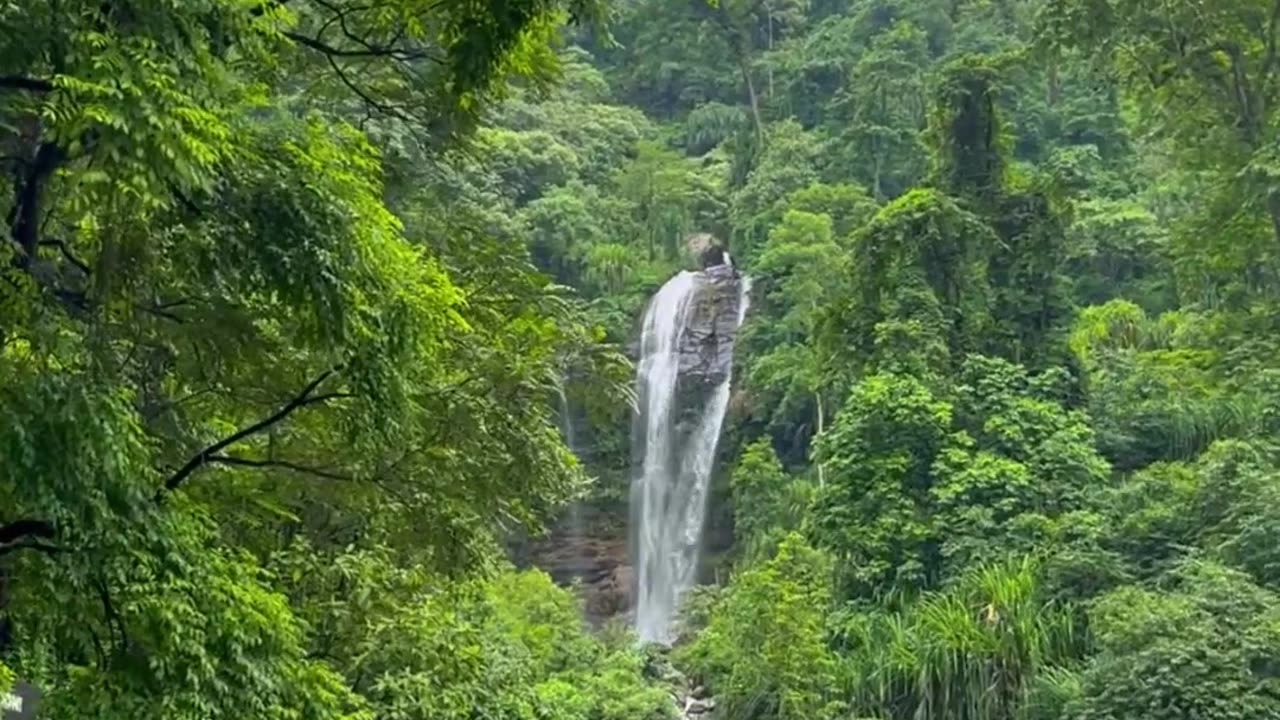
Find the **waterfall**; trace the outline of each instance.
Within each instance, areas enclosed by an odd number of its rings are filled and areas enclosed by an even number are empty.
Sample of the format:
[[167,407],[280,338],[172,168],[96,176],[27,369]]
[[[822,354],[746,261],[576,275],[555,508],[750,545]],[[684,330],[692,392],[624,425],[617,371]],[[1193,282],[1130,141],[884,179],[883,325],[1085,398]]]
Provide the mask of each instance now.
[[[570,452],[576,455],[577,451],[573,421],[570,405],[564,387],[563,379],[556,386],[558,396],[562,435],[566,446]],[[585,536],[585,530],[582,515],[582,499],[575,498],[569,507],[568,530],[569,534],[576,542],[580,542]]]
[[[730,393],[730,371],[733,335],[745,316],[749,281],[736,275],[727,256],[725,263],[702,272],[681,272],[666,283],[652,299],[644,317],[637,377],[640,411],[636,424],[637,459],[642,463],[632,482],[631,511],[633,553],[636,570],[636,626],[642,641],[668,642],[671,622],[682,593],[694,584],[706,513],[706,502],[720,432]],[[735,303],[737,307],[724,307],[725,301]]]
[[559,410],[561,422],[561,428],[564,441],[567,448],[572,452],[576,453],[574,428],[569,404],[567,396],[565,392],[563,381],[557,383],[556,388],[559,400]]

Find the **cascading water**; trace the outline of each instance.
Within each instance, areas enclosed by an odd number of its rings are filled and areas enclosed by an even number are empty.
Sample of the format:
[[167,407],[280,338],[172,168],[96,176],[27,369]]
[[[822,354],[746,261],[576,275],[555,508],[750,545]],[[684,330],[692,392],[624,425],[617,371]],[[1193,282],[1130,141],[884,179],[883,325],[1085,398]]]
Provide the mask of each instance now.
[[706,501],[720,432],[730,393],[730,372],[733,336],[745,316],[749,279],[736,274],[727,255],[724,264],[699,272],[681,272],[666,283],[651,301],[644,318],[637,380],[640,405],[635,436],[641,466],[632,483],[631,514],[633,552],[636,569],[636,626],[642,641],[668,642],[671,622],[682,593],[694,584],[706,512]]
[[558,383],[556,387],[559,401],[559,409],[561,421],[561,428],[566,446],[571,452],[575,452],[575,436],[574,429],[569,402],[562,383]]
[[[562,381],[556,385],[559,402],[559,408],[563,438],[566,446],[571,453],[577,454],[573,421],[570,405]],[[576,498],[569,507],[568,529],[570,536],[579,544],[585,535],[582,514],[582,501]]]

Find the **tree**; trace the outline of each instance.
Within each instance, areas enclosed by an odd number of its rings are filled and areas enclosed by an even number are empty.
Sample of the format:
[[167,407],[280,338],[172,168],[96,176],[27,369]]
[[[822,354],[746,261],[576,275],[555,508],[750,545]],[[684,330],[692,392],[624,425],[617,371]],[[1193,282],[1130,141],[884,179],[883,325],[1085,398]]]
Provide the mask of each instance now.
[[1074,206],[1072,224],[1067,228],[1069,275],[1075,278],[1074,298],[1082,305],[1099,305],[1118,297],[1125,297],[1153,310],[1167,309],[1170,279],[1168,263],[1168,238],[1154,214],[1132,199],[1116,200],[1099,198],[1082,201]]
[[834,238],[841,243],[874,216],[879,207],[862,187],[848,183],[829,184],[818,182],[796,190],[778,202],[775,211],[780,211],[778,216],[785,215],[785,210],[795,210],[826,216],[831,219]]
[[779,225],[774,227],[759,255],[749,267],[755,282],[761,283],[764,302],[757,304],[750,334],[745,340],[749,347],[758,348],[748,374],[752,385],[769,394],[759,399],[777,407],[771,423],[775,425],[791,425],[797,417],[813,417],[813,425],[807,430],[801,427],[797,432],[807,434],[823,432],[826,418],[824,395],[827,391],[818,357],[806,340],[813,336],[821,317],[821,310],[839,285],[846,259],[845,251],[834,239],[831,217],[789,209]]
[[856,158],[869,174],[858,178],[867,183],[878,200],[895,197],[913,185],[923,174],[925,154],[920,135],[925,126],[924,69],[928,58],[927,39],[924,31],[910,22],[901,21],[874,37],[866,51],[849,69],[846,84],[836,97],[836,107],[845,129],[842,138],[847,144],[846,152],[850,158]]
[[748,445],[734,467],[730,480],[734,511],[734,529],[736,542],[746,562],[772,555],[781,539],[791,532],[798,531],[803,520],[807,516],[814,488],[806,479],[787,475],[767,439],[760,439]]
[[996,242],[993,231],[980,218],[960,207],[949,197],[931,190],[914,190],[886,206],[853,237],[853,254],[861,260],[854,265],[850,284],[826,314],[822,340],[826,356],[835,357],[851,349],[863,363],[872,358],[878,325],[886,321],[919,323],[928,335],[942,342],[956,355],[980,348],[990,321],[989,309],[991,290],[987,281],[988,251]]
[[741,576],[713,612],[709,624],[693,644],[681,649],[686,661],[698,672],[712,677],[711,689],[730,716],[745,718],[789,718],[834,717],[832,682],[835,671],[835,660],[823,641],[824,612],[830,601],[828,588],[829,562],[821,553],[806,546],[798,535],[793,534],[781,542],[776,557]]
[[1069,342],[1081,362],[1090,391],[1089,400],[1103,452],[1121,469],[1134,469],[1160,459],[1185,459],[1195,456],[1216,439],[1237,432],[1248,415],[1239,398],[1221,392],[1210,368],[1218,362],[1216,351],[1191,341],[1195,318],[1173,314],[1152,320],[1132,302],[1115,300],[1103,305],[1086,308],[1079,314]]
[[386,548],[345,552],[331,558],[315,555],[315,549],[302,541],[274,556],[273,570],[296,579],[292,602],[315,630],[309,652],[337,667],[380,715],[411,718],[469,718],[479,711],[496,718],[581,718],[667,720],[673,708],[664,692],[643,682],[639,652],[633,647],[610,647],[586,633],[575,597],[541,572],[504,569],[488,578],[451,579],[414,568],[399,567]]
[[754,162],[744,184],[733,191],[730,198],[729,217],[734,233],[733,249],[740,259],[750,262],[767,236],[768,231],[780,218],[774,211],[780,201],[791,193],[808,186],[818,179],[820,147],[812,134],[807,132],[796,123],[790,121],[779,124],[771,130],[767,143]]
[[1122,588],[1102,598],[1090,615],[1100,652],[1083,673],[1079,698],[1067,707],[1067,716],[1085,718],[1145,718],[1154,713],[1171,718],[1212,717],[1263,717],[1280,712],[1265,668],[1274,661],[1275,629],[1270,619],[1274,617],[1276,596],[1255,586],[1242,574],[1212,563],[1190,563],[1177,570],[1167,594],[1134,587]]
[[619,6],[608,38],[592,38],[591,46],[607,65],[612,83],[618,90],[619,97],[657,117],[674,117],[710,101],[743,108],[741,81],[734,59],[720,32],[710,24],[709,13],[702,0],[654,0]]
[[722,200],[715,184],[699,174],[692,165],[672,151],[652,143],[645,143],[638,146],[636,157],[619,171],[615,179],[619,195],[630,201],[637,230],[649,262],[660,259],[669,262],[678,260],[683,240],[691,233],[717,227]]
[[600,337],[521,254],[475,232],[431,233],[414,220],[439,209],[431,192],[396,192],[398,218],[386,204],[382,157],[356,123],[444,140],[465,126],[511,76],[541,82],[554,68],[548,44],[562,7],[524,3],[495,19],[484,10],[398,4],[210,2],[8,4],[0,10],[0,72],[5,98],[0,146],[14,182],[0,272],[0,389],[6,422],[0,433],[1,654],[8,666],[45,688],[51,717],[78,717],[89,707],[103,717],[366,717],[370,705],[412,702],[389,686],[374,691],[309,653],[310,631],[293,599],[297,581],[264,574],[263,559],[302,537],[325,559],[348,547],[393,549],[399,562],[440,572],[476,571],[492,564],[500,538],[518,526],[531,530],[585,481],[552,425],[547,399],[565,356],[596,368]]
[[[1178,142],[1182,160],[1190,167],[1212,173],[1226,182],[1222,190],[1233,202],[1210,209],[1216,223],[1255,213],[1267,219],[1270,226],[1270,247],[1251,245],[1252,258],[1271,258],[1280,239],[1280,196],[1275,192],[1272,126],[1276,104],[1274,94],[1280,8],[1261,0],[1242,0],[1205,7],[1195,2],[1154,3],[1072,2],[1057,4],[1043,12],[1041,37],[1048,48],[1083,47],[1111,61],[1117,74],[1144,104],[1149,117],[1162,119],[1169,135]],[[1236,239],[1255,243],[1262,239],[1254,229]]]
[[917,378],[877,373],[857,384],[844,405],[847,409],[817,443],[817,461],[826,465],[830,480],[816,500],[813,538],[817,546],[830,549],[847,577],[842,588],[846,593],[865,594],[890,587],[919,588],[931,585],[939,574],[940,547],[929,522],[931,477],[930,466],[950,432],[952,407],[936,398]]
[[933,389],[916,376],[887,372],[872,374],[856,385],[832,429],[818,439],[819,460],[826,464],[830,482],[817,496],[812,531],[815,543],[835,553],[846,584],[840,589],[856,597],[894,590],[911,591],[931,589],[980,560],[1034,550],[1046,524],[1085,506],[1086,498],[1105,484],[1109,468],[1093,448],[1091,431],[1081,415],[1061,406],[1061,379],[1029,376],[1025,369],[994,357],[970,356],[965,360],[951,385]]

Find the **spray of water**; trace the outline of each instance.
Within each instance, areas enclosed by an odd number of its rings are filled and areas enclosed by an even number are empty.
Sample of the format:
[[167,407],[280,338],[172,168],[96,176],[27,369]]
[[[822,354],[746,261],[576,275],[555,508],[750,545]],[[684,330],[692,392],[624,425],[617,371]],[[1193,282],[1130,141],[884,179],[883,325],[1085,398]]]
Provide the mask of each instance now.
[[[706,512],[706,502],[719,437],[730,394],[730,379],[727,371],[705,398],[694,423],[681,422],[680,414],[689,410],[680,406],[682,342],[689,331],[690,309],[712,282],[705,273],[681,272],[665,284],[651,301],[644,319],[637,381],[640,404],[636,439],[643,444],[642,465],[632,484],[631,517],[637,583],[636,627],[642,641],[669,643],[670,624],[682,593],[694,584]],[[749,283],[744,276],[738,283],[738,325],[745,316]]]

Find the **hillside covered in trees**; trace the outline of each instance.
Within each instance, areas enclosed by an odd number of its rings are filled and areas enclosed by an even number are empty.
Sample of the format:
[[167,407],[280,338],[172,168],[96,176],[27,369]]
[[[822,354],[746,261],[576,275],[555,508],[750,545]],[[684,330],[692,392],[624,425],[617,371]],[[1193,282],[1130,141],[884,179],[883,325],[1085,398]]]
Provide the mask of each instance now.
[[[665,720],[680,717],[678,681],[706,688],[714,720],[1216,720],[1280,718],[1280,1],[1228,0],[0,0],[0,678],[0,688],[38,689],[40,720]],[[672,648],[639,644],[625,613],[590,628],[575,589],[558,586],[515,549],[586,510],[621,533],[631,481],[637,325],[650,297],[714,241],[751,280],[708,513],[732,538],[706,560],[715,581],[685,595]]]

